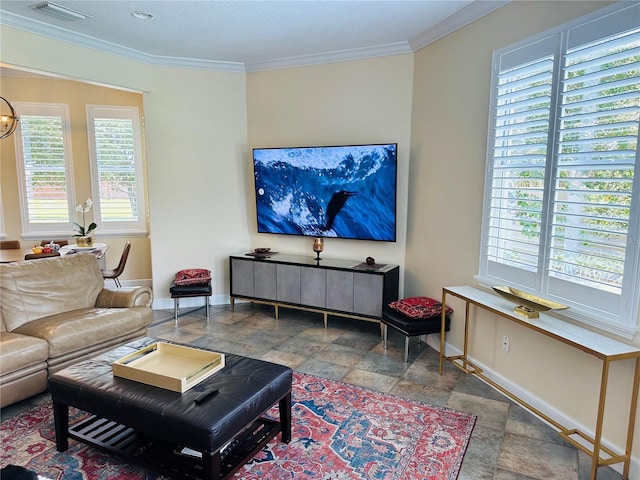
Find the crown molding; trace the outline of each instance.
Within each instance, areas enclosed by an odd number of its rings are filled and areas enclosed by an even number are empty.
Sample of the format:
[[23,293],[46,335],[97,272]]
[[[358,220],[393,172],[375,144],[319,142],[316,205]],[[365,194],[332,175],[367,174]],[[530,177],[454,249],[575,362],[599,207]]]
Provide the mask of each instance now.
[[335,51],[317,54],[289,57],[261,62],[250,62],[245,64],[245,68],[247,72],[251,72],[271,70],[307,66],[357,60],[386,56],[414,53],[408,42],[397,42],[397,43],[368,47]]
[[169,57],[152,55],[109,42],[97,39],[90,36],[71,31],[64,28],[55,26],[8,12],[2,11],[0,18],[0,25],[5,25],[50,38],[75,44],[143,63],[162,66],[216,70],[238,72],[245,72],[244,64],[237,62],[227,62],[177,57]]
[[453,15],[446,20],[440,23],[410,40],[409,43],[414,52],[473,22],[509,3],[511,0],[484,0],[474,2]]
[[236,72],[251,72],[307,66],[411,53],[424,47],[507,4],[511,0],[491,0],[481,1],[477,0],[444,21],[407,42],[400,42],[370,47],[343,50],[247,63],[218,61],[189,58],[152,55],[109,42],[101,40],[60,27],[9,12],[2,11],[0,17],[0,25],[5,25],[54,39],[71,43],[151,65]]

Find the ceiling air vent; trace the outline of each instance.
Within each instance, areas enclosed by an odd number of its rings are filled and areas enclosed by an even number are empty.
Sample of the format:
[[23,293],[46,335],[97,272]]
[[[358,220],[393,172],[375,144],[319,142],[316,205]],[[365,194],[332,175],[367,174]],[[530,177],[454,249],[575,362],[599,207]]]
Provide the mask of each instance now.
[[35,10],[61,19],[69,21],[85,20],[92,17],[91,16],[68,8],[49,1],[44,1],[30,6]]

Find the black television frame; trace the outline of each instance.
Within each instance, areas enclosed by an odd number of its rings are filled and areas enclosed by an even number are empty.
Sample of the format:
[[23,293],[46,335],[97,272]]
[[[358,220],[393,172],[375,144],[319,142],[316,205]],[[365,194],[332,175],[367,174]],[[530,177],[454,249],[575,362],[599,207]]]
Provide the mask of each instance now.
[[[276,234],[296,236],[321,237],[390,242],[397,242],[397,204],[398,148],[397,142],[382,143],[281,147],[253,148],[252,152],[257,233]],[[324,230],[312,225],[297,224],[292,221],[277,228],[273,228],[265,225],[267,219],[260,201],[264,191],[261,187],[274,187],[273,183],[261,185],[261,177],[265,174],[258,164],[283,162],[278,168],[285,171],[287,167],[292,169],[292,182],[300,182],[299,176],[307,175],[310,179],[323,170],[331,173],[333,181],[342,179],[344,188],[341,192],[353,192],[346,187],[353,187],[361,182],[368,187],[379,184],[384,188],[393,188],[392,202],[388,198],[380,199],[387,192],[370,190],[366,192],[374,197],[366,213],[371,214],[371,208],[381,208],[385,227],[372,231],[376,234],[366,235],[349,226],[349,231]],[[331,169],[331,166],[306,164],[303,169],[288,160],[293,153],[296,159],[306,154],[315,161],[324,158],[337,162],[331,155],[344,150],[345,154],[362,154],[357,157],[359,168],[366,162],[381,162],[376,171],[358,169],[352,170],[345,168],[349,162],[346,156]],[[330,185],[336,187],[339,183],[325,183],[318,181],[318,190],[327,189]],[[264,161],[263,154],[274,157],[274,153],[282,155],[282,159]],[[369,156],[373,151],[380,151],[375,158],[367,158],[361,152],[368,149]],[[349,176],[367,173],[365,177],[355,180]],[[380,149],[391,149],[393,163],[389,164],[389,152]],[[304,198],[311,203],[319,203],[320,199]],[[360,201],[348,199],[341,204]],[[297,195],[310,195],[304,190]],[[362,203],[359,203],[360,210],[366,211]],[[322,206],[329,211],[329,202]],[[325,211],[325,218],[328,222],[329,212]],[[319,213],[314,217],[320,219],[323,215]],[[318,155],[329,151],[329,156]],[[392,168],[392,176],[387,173]],[[271,206],[269,210],[272,214],[274,210]],[[305,177],[305,182],[311,181]],[[296,196],[296,201],[302,201]],[[337,223],[343,223],[342,218]],[[298,229],[292,232],[294,226]]]

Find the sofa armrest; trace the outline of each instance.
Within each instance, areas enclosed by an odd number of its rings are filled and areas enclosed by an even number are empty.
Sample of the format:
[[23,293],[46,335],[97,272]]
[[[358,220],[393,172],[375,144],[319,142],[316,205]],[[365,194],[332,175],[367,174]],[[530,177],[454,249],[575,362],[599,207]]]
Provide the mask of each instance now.
[[147,287],[138,286],[136,287],[123,287],[115,289],[104,288],[98,295],[95,306],[101,308],[122,308],[143,306],[147,307],[151,307],[153,297],[151,288]]

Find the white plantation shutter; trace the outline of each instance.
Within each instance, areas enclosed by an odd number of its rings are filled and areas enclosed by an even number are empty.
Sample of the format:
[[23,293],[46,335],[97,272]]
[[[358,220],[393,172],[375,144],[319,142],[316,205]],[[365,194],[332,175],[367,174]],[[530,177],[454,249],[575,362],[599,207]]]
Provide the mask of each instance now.
[[547,52],[553,48],[555,41],[547,38],[513,54],[506,54],[502,57],[497,76],[494,123],[494,140],[492,152],[492,175],[489,201],[491,206],[488,227],[486,234],[488,269],[497,276],[510,274],[518,278],[517,284],[534,288],[541,258],[539,254],[541,239],[547,151],[551,105],[554,55]]
[[624,336],[631,336],[637,328],[640,250],[640,182],[634,178],[635,166],[639,164],[637,150],[640,115],[640,4],[622,7],[616,6],[537,38],[495,53],[486,182],[480,279],[492,284],[507,283],[570,305],[567,315]]
[[133,233],[145,231],[145,212],[143,198],[141,156],[141,141],[138,109],[133,107],[112,107],[89,105],[87,111],[92,170],[93,186],[99,229],[102,233]]
[[18,178],[20,192],[23,235],[27,238],[39,235],[70,235],[71,225],[73,198],[73,180],[70,147],[68,110],[66,105],[54,104],[34,104],[15,102],[15,107],[20,119],[14,139],[17,154]]

